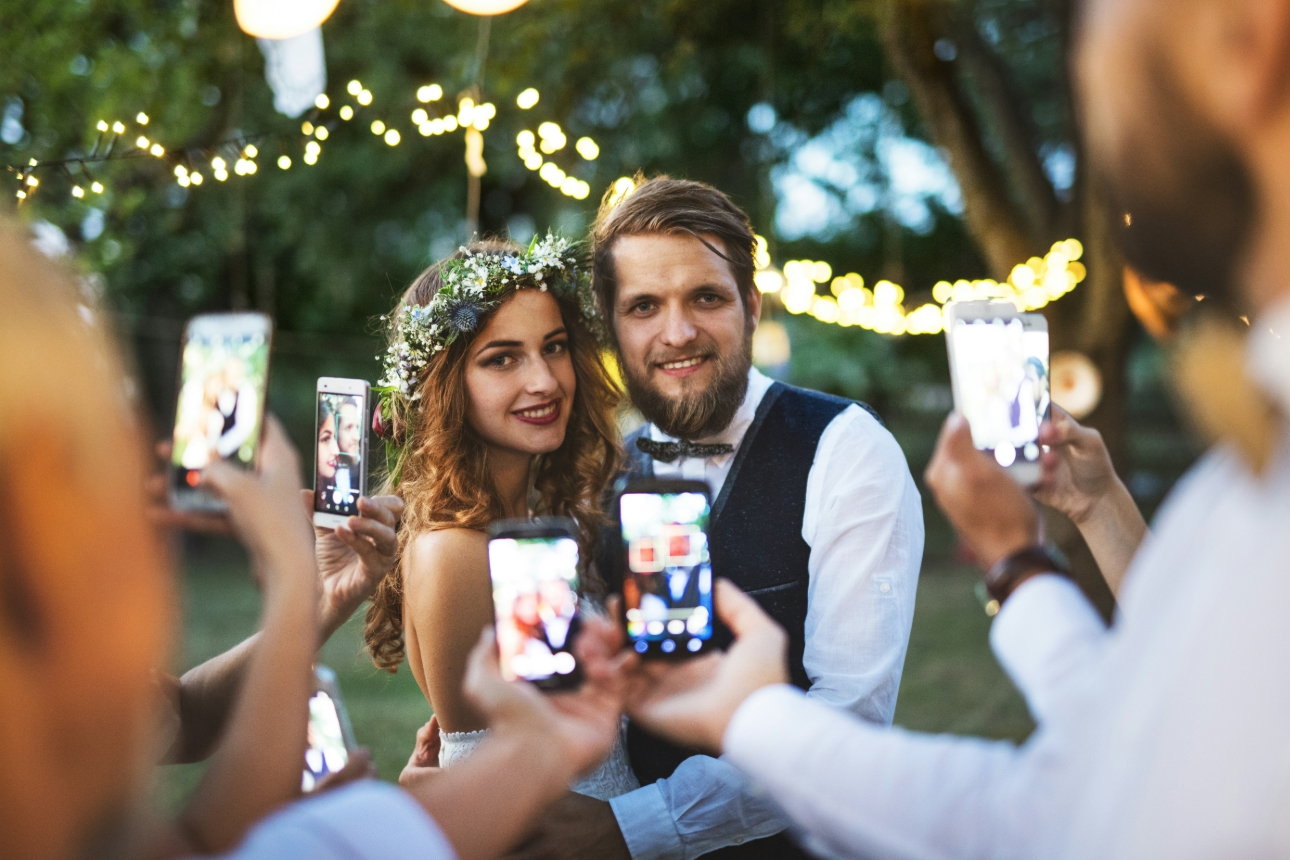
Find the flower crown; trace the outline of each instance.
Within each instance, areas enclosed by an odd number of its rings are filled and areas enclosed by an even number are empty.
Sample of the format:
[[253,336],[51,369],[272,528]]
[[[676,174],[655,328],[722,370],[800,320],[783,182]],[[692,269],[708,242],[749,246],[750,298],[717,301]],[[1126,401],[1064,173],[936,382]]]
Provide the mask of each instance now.
[[454,342],[458,336],[475,331],[482,317],[513,292],[528,287],[550,292],[575,303],[592,332],[598,334],[599,328],[588,273],[580,267],[580,256],[574,243],[549,233],[544,239],[531,242],[528,250],[518,253],[472,251],[463,247],[464,256],[441,263],[442,286],[427,305],[402,307],[393,319],[394,339],[383,357],[385,369],[376,389],[416,400],[421,394],[415,391],[418,378],[431,359]]

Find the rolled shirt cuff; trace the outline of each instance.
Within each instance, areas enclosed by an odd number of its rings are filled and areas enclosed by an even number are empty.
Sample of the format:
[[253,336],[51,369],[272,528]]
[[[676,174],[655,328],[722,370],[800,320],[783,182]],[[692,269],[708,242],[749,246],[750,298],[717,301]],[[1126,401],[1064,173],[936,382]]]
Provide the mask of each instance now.
[[671,812],[666,803],[659,785],[655,783],[610,799],[611,807],[633,860],[681,860],[684,856],[684,848]]

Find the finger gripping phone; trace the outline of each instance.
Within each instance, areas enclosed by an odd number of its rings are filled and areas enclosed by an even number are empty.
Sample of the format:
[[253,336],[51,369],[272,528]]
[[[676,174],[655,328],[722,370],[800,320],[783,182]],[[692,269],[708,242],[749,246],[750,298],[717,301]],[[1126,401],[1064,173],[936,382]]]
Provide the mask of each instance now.
[[582,676],[572,648],[580,627],[579,550],[574,522],[563,518],[541,518],[530,520],[502,520],[489,527],[489,566],[495,613],[495,627],[502,676],[508,680],[526,680],[545,690],[571,689],[581,684]]
[[713,582],[708,534],[712,498],[705,482],[652,480],[630,483],[618,496],[616,506],[624,557],[623,572],[623,620],[631,648],[646,658],[682,658],[703,654],[713,646]]
[[317,379],[315,469],[313,519],[315,526],[334,529],[349,517],[358,515],[358,499],[367,493],[368,430],[369,424],[370,384],[365,380],[325,377]]
[[302,776],[302,792],[312,791],[325,776],[343,769],[356,745],[351,725],[341,697],[336,675],[328,666],[318,665],[315,669],[316,688],[308,704],[309,710],[304,770]]
[[948,306],[946,333],[955,406],[968,419],[975,447],[991,453],[1018,483],[1031,487],[1041,479],[1039,428],[1050,412],[1049,365],[1049,341],[1047,323],[1042,314],[1020,313],[1009,302],[966,302]]
[[272,327],[270,317],[259,313],[204,314],[193,318],[185,328],[174,429],[169,495],[172,507],[180,510],[220,512],[225,509],[223,502],[199,487],[203,468],[220,459],[248,468],[255,468],[264,421]]

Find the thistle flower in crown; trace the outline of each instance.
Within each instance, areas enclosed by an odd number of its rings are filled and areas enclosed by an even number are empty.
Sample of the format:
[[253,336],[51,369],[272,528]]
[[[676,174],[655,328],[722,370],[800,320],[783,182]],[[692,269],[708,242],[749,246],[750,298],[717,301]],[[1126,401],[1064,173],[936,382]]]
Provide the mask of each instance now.
[[565,238],[549,234],[544,239],[533,241],[524,253],[474,252],[462,247],[462,256],[441,264],[442,287],[426,306],[402,306],[392,320],[393,339],[383,358],[384,370],[376,390],[417,400],[416,384],[431,359],[461,336],[474,332],[484,315],[516,290],[530,288],[553,292],[575,304],[591,330],[599,336],[601,327],[595,313],[588,274],[579,266],[579,249]]

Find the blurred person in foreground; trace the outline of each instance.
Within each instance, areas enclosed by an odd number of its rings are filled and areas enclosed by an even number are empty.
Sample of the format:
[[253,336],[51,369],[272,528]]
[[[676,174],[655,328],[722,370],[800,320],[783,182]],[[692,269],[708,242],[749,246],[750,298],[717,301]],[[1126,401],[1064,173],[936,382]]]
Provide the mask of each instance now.
[[724,585],[719,605],[740,639],[726,656],[674,670],[650,666],[639,674],[633,718],[686,742],[720,752],[769,791],[822,854],[871,857],[1212,858],[1290,856],[1290,758],[1290,627],[1285,620],[1290,588],[1290,251],[1290,0],[1087,0],[1081,14],[1076,69],[1089,150],[1117,206],[1130,265],[1145,276],[1206,297],[1208,312],[1176,348],[1175,379],[1195,423],[1217,443],[1176,488],[1126,574],[1110,630],[1040,549],[1036,515],[1028,499],[988,457],[975,450],[962,417],[948,420],[927,477],[938,502],[989,569],[987,585],[1002,605],[990,635],[994,650],[1025,696],[1039,727],[1025,745],[877,729],[812,701],[785,684],[783,635],[751,602]]
[[228,502],[233,529],[247,546],[265,590],[265,634],[254,651],[225,733],[193,802],[177,822],[163,822],[147,810],[145,787],[156,752],[154,669],[165,664],[176,612],[172,575],[145,513],[143,448],[126,405],[121,367],[100,332],[82,322],[68,278],[30,248],[16,229],[0,222],[0,467],[4,487],[0,571],[0,826],[4,855],[26,858],[171,857],[232,851],[233,858],[493,857],[510,845],[544,806],[560,797],[569,781],[604,758],[618,734],[620,693],[612,684],[612,656],[586,653],[589,664],[606,666],[577,695],[543,696],[530,686],[501,681],[491,637],[484,636],[471,656],[465,686],[494,731],[469,762],[410,793],[366,780],[304,802],[285,803],[299,792],[313,654],[319,637],[319,580],[302,509],[298,458],[277,425],[269,425],[258,475],[221,463],[208,468],[204,480]]

